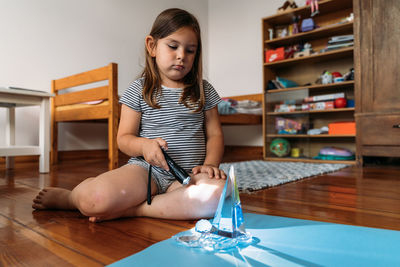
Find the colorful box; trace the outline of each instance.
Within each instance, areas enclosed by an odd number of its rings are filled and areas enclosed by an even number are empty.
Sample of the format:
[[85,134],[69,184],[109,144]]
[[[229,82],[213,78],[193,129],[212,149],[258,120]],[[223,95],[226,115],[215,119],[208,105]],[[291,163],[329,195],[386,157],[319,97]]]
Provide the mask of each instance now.
[[271,62],[278,61],[285,59],[285,52],[284,47],[281,47],[274,50],[267,50],[265,53],[266,59],[265,57],[265,62],[267,63]]
[[356,127],[355,122],[333,122],[335,123],[331,123],[328,125],[329,129],[328,133],[331,135],[355,135],[356,133]]
[[309,103],[309,110],[329,110],[334,109],[334,102],[332,101],[327,101],[323,102],[319,102]]

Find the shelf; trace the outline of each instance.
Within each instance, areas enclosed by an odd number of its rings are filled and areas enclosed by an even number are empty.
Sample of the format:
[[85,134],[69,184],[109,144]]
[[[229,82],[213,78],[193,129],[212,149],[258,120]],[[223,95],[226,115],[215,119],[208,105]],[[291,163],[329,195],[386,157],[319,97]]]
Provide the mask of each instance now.
[[16,156],[35,155],[39,155],[41,154],[39,146],[8,146],[4,147],[0,147],[0,156]]
[[[355,108],[351,107],[322,110],[299,110],[288,112],[273,112],[276,104],[295,99],[297,105],[306,97],[318,96],[326,94],[345,93],[347,99],[355,99],[355,81],[349,81],[327,84],[315,84],[304,85],[317,77],[320,77],[323,70],[336,71],[344,71],[354,67],[354,59],[355,49],[360,46],[349,46],[323,52],[327,45],[329,38],[333,36],[354,34],[355,22],[345,22],[344,18],[349,16],[353,11],[353,0],[319,0],[319,7],[320,14],[314,17],[314,22],[319,27],[311,31],[298,33],[288,36],[269,39],[269,29],[276,31],[281,28],[291,25],[295,16],[299,16],[303,19],[309,18],[311,13],[310,6],[305,6],[287,11],[262,19],[262,35],[263,41],[262,45],[263,57],[265,57],[265,50],[274,49],[281,47],[286,47],[300,43],[309,42],[316,52],[312,55],[294,58],[290,58],[273,62],[263,62],[263,86],[267,87],[269,81],[282,77],[298,83],[296,87],[268,90],[264,89],[264,122],[263,126],[264,160],[318,163],[335,163],[356,164],[357,160],[338,160],[314,159],[312,155],[317,155],[322,147],[332,145],[353,151],[357,159],[356,134],[332,135],[326,133],[317,135],[299,134],[279,134],[275,127],[277,117],[293,120],[304,125],[312,124],[317,128],[335,122],[355,120]],[[289,156],[280,158],[268,150],[274,138],[284,138],[303,152],[303,157],[295,158]]]
[[294,35],[274,39],[265,41],[265,45],[273,47],[278,47],[287,45],[291,45],[298,42],[306,40],[311,40],[323,37],[330,37],[334,35],[338,35],[347,33],[352,30],[353,26],[353,22],[346,22],[348,23],[335,24],[323,27],[310,31],[306,32],[302,32]]
[[267,134],[266,136],[269,138],[310,138],[355,138],[355,135],[337,135],[321,134],[317,135],[299,134]]
[[354,81],[348,81],[344,82],[328,84],[321,84],[306,86],[293,87],[289,88],[277,89],[268,90],[266,93],[268,94],[284,92],[288,91],[303,90],[309,89],[310,90],[315,90],[336,89],[342,87],[347,87],[354,86]]
[[305,114],[318,113],[322,113],[341,112],[348,112],[353,111],[356,109],[354,108],[335,108],[337,109],[323,110],[300,111],[284,112],[267,112],[266,114],[270,116],[286,115],[299,114]]
[[348,161],[344,160],[321,160],[317,159],[301,158],[290,158],[282,157],[284,158],[272,157],[266,157],[265,160],[270,161],[277,161],[292,162],[296,162],[315,163],[321,163],[346,164],[355,165],[357,161],[353,160]]
[[323,53],[320,53],[305,57],[293,58],[283,60],[269,63],[264,63],[265,68],[266,67],[273,68],[277,68],[286,67],[295,64],[308,62],[308,63],[312,62],[313,63],[322,61],[343,58],[348,57],[353,55],[353,52],[354,48],[352,47],[347,47],[349,48],[344,48],[331,51]]
[[258,125],[262,124],[262,115],[248,114],[234,114],[230,115],[220,115],[220,121],[222,125]]
[[[303,18],[310,17],[311,11],[309,6],[303,6],[298,8],[289,10],[267,17],[263,18],[263,21],[267,20],[271,25],[283,25],[292,23],[293,15],[299,15]],[[338,11],[349,8],[352,8],[352,0],[323,0],[318,2],[320,14],[324,14]]]

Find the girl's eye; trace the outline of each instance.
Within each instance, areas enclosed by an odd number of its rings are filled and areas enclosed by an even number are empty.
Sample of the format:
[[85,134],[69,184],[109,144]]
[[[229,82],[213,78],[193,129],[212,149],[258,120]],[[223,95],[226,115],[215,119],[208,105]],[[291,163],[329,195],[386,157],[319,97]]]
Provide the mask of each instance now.
[[186,50],[186,52],[190,54],[193,54],[197,51],[190,49]]
[[178,49],[177,48],[177,46],[173,45],[168,45],[168,47],[174,50]]

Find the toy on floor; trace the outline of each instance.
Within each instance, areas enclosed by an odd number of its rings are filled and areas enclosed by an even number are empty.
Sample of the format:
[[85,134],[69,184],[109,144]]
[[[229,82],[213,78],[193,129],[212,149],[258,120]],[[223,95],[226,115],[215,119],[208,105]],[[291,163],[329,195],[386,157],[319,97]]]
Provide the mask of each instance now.
[[231,166],[229,172],[223,191],[220,197],[219,203],[212,222],[202,219],[197,222],[195,229],[190,230],[190,232],[184,232],[176,235],[174,238],[179,243],[191,247],[199,247],[209,251],[216,252],[225,250],[240,246],[243,247],[250,245],[253,241],[252,237],[245,229],[244,221],[240,198],[233,165]]

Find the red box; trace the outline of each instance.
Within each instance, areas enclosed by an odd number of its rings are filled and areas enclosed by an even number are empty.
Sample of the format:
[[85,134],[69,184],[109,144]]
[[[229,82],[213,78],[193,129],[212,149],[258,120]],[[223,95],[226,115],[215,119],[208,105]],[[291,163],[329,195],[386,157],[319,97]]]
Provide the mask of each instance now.
[[328,125],[329,129],[329,134],[332,135],[355,135],[356,133],[356,127],[355,122],[333,122],[335,123],[331,123]]
[[284,47],[281,47],[274,50],[267,50],[265,53],[265,62],[267,63],[281,60],[285,59],[285,52]]

